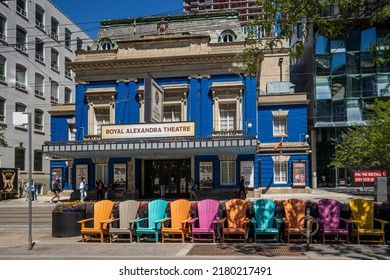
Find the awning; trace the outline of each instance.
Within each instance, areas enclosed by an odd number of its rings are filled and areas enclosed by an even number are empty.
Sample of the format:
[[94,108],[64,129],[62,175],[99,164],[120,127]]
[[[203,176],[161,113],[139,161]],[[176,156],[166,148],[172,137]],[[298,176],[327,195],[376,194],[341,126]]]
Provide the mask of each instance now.
[[71,159],[75,158],[128,157],[145,158],[156,157],[179,157],[201,155],[228,155],[255,154],[256,152],[258,141],[255,136],[250,135],[248,136],[237,136],[199,137],[169,139],[163,138],[144,139],[96,140],[74,141],[52,142],[47,142],[42,146],[42,150],[45,155],[54,158],[58,158]]

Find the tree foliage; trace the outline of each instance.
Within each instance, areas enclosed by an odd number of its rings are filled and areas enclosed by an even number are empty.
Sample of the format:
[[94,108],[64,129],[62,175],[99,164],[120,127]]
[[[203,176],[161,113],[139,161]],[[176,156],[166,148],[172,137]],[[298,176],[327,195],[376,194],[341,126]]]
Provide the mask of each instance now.
[[[320,34],[330,37],[349,36],[351,30],[356,26],[360,24],[361,20],[366,20],[372,25],[389,20],[390,16],[390,9],[388,0],[326,0],[322,1],[318,0],[258,0],[257,4],[262,6],[263,13],[248,23],[248,33],[247,42],[248,46],[243,54],[246,64],[241,68],[245,74],[253,76],[257,75],[265,54],[270,52],[274,53],[285,49],[285,41],[291,38],[294,32],[293,28],[300,22],[305,22],[302,26],[302,34],[304,38],[308,34],[314,25]],[[377,63],[389,62],[389,47],[390,36],[389,33],[384,36],[382,41],[372,45],[372,51],[381,50],[381,54],[375,58]],[[292,57],[298,58],[303,54],[303,44],[299,43],[293,48],[288,49]],[[266,35],[266,38],[259,38],[258,33],[260,27]],[[328,12],[335,7],[338,7],[334,14]]]
[[331,162],[330,167],[352,169],[350,168],[363,169],[378,166],[386,166],[390,165],[390,100],[386,100],[376,99],[374,103],[370,107],[372,113],[368,125],[348,128],[339,138],[334,140],[335,146],[335,155]]

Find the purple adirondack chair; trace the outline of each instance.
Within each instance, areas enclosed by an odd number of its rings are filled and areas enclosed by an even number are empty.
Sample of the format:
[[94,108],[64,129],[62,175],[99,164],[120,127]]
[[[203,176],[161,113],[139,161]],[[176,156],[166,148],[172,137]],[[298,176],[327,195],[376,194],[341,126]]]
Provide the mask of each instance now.
[[[320,235],[324,245],[327,241],[332,242],[344,242],[348,243],[348,236],[349,234],[348,227],[351,221],[344,219],[340,217],[341,204],[339,201],[332,199],[322,199],[318,201],[319,220],[318,220],[321,226],[320,229]],[[332,237],[332,239],[325,239],[328,237]],[[339,239],[340,236],[346,238]],[[344,222],[344,226],[341,225],[343,221]]]
[[215,243],[217,226],[219,219],[217,216],[219,206],[219,202],[215,200],[210,199],[206,199],[201,201],[197,204],[198,213],[198,217],[191,219],[189,222],[191,229],[192,238],[191,239],[192,242],[201,241],[211,241]]

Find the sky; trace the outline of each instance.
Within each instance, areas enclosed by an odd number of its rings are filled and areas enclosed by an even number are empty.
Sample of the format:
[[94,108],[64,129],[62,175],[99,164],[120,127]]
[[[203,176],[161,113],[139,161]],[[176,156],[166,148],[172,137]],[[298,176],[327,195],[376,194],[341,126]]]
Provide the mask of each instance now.
[[182,6],[183,0],[113,0],[109,1],[97,0],[51,0],[54,4],[79,26],[83,30],[94,39],[95,39],[100,26],[100,21],[109,19],[132,18],[137,17],[161,15],[176,14],[182,14]]

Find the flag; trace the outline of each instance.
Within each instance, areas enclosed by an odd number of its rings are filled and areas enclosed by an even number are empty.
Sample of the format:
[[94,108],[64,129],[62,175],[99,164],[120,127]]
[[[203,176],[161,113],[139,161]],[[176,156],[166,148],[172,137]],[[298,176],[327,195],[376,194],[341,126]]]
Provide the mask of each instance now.
[[276,151],[278,149],[282,147],[283,141],[283,137],[280,142],[274,147],[272,151]]

